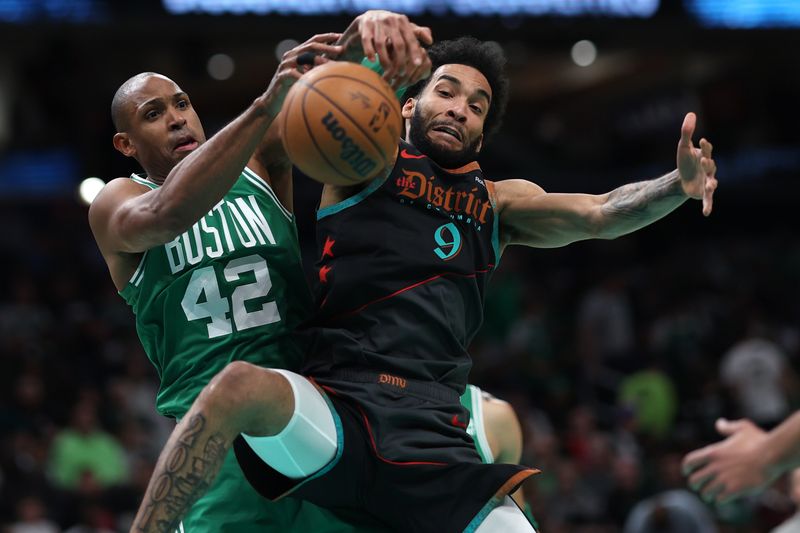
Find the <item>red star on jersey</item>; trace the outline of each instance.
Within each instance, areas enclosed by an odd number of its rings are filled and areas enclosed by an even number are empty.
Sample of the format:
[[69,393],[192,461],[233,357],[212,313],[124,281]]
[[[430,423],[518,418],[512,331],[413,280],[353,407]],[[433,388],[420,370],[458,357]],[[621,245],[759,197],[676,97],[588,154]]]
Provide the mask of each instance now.
[[327,256],[334,257],[332,250],[332,248],[336,241],[332,239],[328,236],[326,236],[326,240],[323,247],[322,258]]
[[327,283],[328,281],[327,276],[331,269],[332,268],[326,265],[323,265],[319,270],[319,279],[320,283]]

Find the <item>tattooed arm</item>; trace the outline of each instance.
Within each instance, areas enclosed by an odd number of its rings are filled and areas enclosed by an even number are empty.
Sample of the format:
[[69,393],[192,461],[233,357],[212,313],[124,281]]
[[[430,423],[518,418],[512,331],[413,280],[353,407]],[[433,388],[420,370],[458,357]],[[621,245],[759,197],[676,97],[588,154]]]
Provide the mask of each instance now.
[[703,138],[700,142],[700,148],[694,148],[691,139],[695,125],[695,115],[691,113],[684,119],[677,155],[678,168],[664,176],[653,180],[625,185],[603,195],[547,193],[536,184],[523,180],[508,180],[495,183],[497,210],[499,214],[501,245],[520,244],[537,247],[559,247],[576,241],[594,238],[612,239],[644,227],[665,216],[689,198],[702,199],[704,216],[711,213],[713,193],[718,183],[715,177],[716,165],[711,157],[712,145]]

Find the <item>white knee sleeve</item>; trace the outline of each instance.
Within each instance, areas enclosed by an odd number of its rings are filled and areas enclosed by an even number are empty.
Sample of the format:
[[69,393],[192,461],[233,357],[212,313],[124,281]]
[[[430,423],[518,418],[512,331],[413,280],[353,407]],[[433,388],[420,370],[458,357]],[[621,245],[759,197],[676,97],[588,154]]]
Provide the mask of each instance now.
[[337,440],[336,427],[332,413],[324,397],[306,378],[289,371],[278,369],[271,369],[285,377],[290,383],[294,397],[294,412],[286,427],[277,435],[265,437],[257,437],[241,434],[254,452],[269,466],[289,478],[300,479],[309,476],[327,465],[335,456],[337,449]]
[[509,496],[505,496],[504,502],[500,505],[492,510],[475,531],[475,533],[535,533],[535,530],[523,513],[516,504]]

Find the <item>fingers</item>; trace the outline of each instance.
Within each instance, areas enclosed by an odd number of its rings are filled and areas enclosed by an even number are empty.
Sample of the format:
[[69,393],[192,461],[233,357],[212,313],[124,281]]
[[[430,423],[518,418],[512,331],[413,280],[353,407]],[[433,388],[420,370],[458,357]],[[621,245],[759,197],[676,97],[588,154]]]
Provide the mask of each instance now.
[[682,472],[684,476],[688,476],[694,472],[708,464],[708,456],[709,450],[704,448],[690,453],[684,459],[682,465]]
[[[718,183],[715,176],[716,172],[716,164],[712,157],[713,146],[706,138],[700,139],[701,166],[704,177],[702,205],[703,215],[708,217],[711,213],[713,208],[713,194],[717,187]],[[719,429],[722,419],[716,423]],[[727,421],[723,421],[724,426]]]
[[364,24],[360,31],[362,47],[364,55],[369,61],[375,61],[377,51],[375,45],[376,38],[375,37],[375,31],[372,26],[368,24]]
[[[304,43],[287,51],[282,58],[283,66],[291,66],[292,68],[297,66],[297,59],[301,56],[307,56],[307,54],[323,55],[334,57],[338,56],[344,48],[340,45],[330,44],[338,39],[339,34],[321,34],[313,37]],[[289,65],[290,62],[295,62]]]
[[717,474],[711,467],[708,466],[701,469],[690,476],[688,480],[689,487],[696,492],[700,492],[706,486],[715,479]]
[[707,503],[712,504],[716,501],[719,501],[720,498],[728,496],[725,484],[720,482],[714,482],[716,483],[709,482],[702,491],[701,494],[702,499]]
[[712,154],[713,146],[707,139],[703,138],[700,141],[700,146],[703,157],[711,158]]
[[[713,206],[713,195],[717,185],[717,181],[714,177],[715,167],[714,161],[703,156],[701,159],[701,165],[704,175],[703,196],[702,200],[703,208],[703,216],[710,216]],[[727,430],[728,426],[723,425]],[[736,430],[731,429],[731,433]]]
[[433,44],[432,32],[430,28],[423,26],[419,26],[415,24],[412,24],[414,33],[416,39],[424,44],[429,46]]
[[719,418],[715,424],[715,428],[717,432],[724,436],[729,436],[738,431],[744,428],[744,427],[747,422],[746,420],[739,420],[731,421],[724,418]]
[[696,115],[690,111],[685,117],[681,129],[681,136],[679,146],[686,147],[692,147],[692,136],[693,136],[696,124]]
[[429,71],[429,59],[421,43],[432,44],[432,34],[429,28],[419,26],[413,23],[404,15],[381,11],[375,11],[362,16],[359,27],[364,54],[373,61],[376,53],[384,72],[383,77],[395,88],[408,85],[411,80],[415,81]]

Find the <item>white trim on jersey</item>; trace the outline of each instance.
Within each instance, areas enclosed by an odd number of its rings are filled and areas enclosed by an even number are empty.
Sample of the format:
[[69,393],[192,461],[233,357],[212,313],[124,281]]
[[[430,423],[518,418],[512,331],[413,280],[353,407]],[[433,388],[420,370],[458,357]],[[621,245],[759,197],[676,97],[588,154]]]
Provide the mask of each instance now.
[[256,173],[247,167],[245,167],[242,173],[248,181],[271,197],[275,203],[288,220],[292,221],[293,217],[292,213],[282,205],[277,196],[268,183]]
[[470,384],[470,402],[472,405],[472,413],[474,437],[478,443],[479,451],[483,451],[487,456],[483,457],[484,461],[488,463],[494,463],[494,455],[489,443],[485,428],[485,420],[483,410],[483,392],[479,387]]
[[130,177],[134,182],[150,187],[152,189],[158,188],[158,185],[152,182],[151,182],[135,173],[132,173]]
[[144,274],[144,267],[146,256],[149,250],[146,250],[142,255],[136,270],[131,277],[128,283],[138,287],[139,284],[143,278]]

